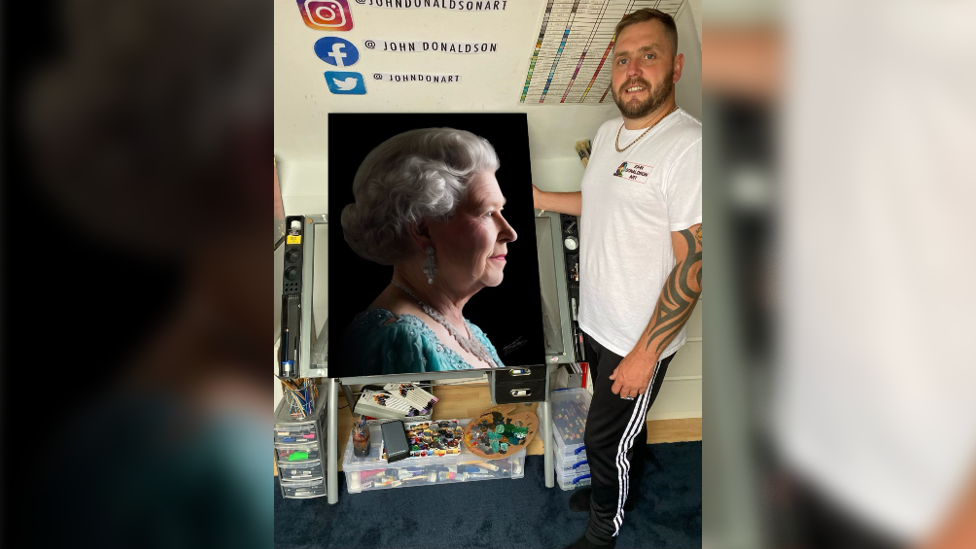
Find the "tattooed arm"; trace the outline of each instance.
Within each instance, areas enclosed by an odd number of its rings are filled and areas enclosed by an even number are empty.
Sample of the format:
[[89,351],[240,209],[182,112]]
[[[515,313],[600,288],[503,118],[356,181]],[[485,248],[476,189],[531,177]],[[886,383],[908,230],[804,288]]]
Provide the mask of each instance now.
[[645,392],[661,353],[682,329],[691,315],[702,291],[702,224],[697,224],[687,229],[672,233],[672,241],[677,263],[666,282],[655,307],[649,323],[637,345],[624,359],[610,377],[615,382],[611,391],[623,397],[634,397]]

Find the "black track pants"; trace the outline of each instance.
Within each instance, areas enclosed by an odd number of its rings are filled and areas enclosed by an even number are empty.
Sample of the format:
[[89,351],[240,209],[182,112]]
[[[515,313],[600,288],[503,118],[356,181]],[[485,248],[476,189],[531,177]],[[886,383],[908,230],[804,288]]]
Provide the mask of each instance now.
[[673,355],[662,359],[658,364],[647,391],[634,400],[626,400],[612,393],[613,380],[608,379],[623,358],[613,353],[584,333],[585,352],[589,362],[594,391],[588,415],[584,440],[591,477],[592,492],[590,506],[590,517],[586,535],[595,544],[606,544],[618,535],[624,516],[624,506],[630,490],[639,486],[646,460],[647,440],[646,416],[660,389]]

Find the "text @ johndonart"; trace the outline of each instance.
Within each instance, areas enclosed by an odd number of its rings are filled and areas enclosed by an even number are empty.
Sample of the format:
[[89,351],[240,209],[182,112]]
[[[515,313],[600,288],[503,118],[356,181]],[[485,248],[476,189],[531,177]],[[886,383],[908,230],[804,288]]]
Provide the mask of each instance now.
[[459,83],[461,78],[460,75],[440,75],[418,74],[402,74],[380,73],[373,73],[373,79],[377,81],[384,81],[401,83],[408,82],[441,83]]

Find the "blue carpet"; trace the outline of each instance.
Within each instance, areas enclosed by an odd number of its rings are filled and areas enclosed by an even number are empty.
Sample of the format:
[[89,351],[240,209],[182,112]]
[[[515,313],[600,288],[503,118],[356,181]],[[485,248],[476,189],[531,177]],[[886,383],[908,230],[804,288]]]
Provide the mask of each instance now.
[[[344,474],[340,473],[339,503],[330,506],[324,497],[311,500],[283,499],[274,476],[274,547],[283,549],[306,548],[558,548],[570,545],[583,534],[589,515],[568,511],[568,500],[573,492],[544,488],[543,456],[527,456],[524,479],[471,482],[439,486],[423,486],[366,492],[350,496],[346,491]],[[702,527],[702,442],[653,445],[653,451],[665,470],[661,471],[649,463],[642,483],[641,498],[636,511],[627,514],[617,542],[617,548],[700,548]]]

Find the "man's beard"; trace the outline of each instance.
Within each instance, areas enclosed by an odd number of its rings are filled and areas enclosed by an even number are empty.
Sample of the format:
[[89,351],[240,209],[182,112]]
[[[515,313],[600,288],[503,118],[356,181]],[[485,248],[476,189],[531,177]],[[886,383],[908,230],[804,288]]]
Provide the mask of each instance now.
[[[623,84],[619,90],[611,90],[615,102],[624,118],[631,119],[637,119],[642,118],[660,108],[669,97],[674,89],[673,74],[673,68],[661,84],[653,89],[644,79],[631,80]],[[624,94],[624,90],[636,84],[638,84],[650,91],[649,96],[646,100],[640,103],[631,102],[625,104],[621,98]]]

